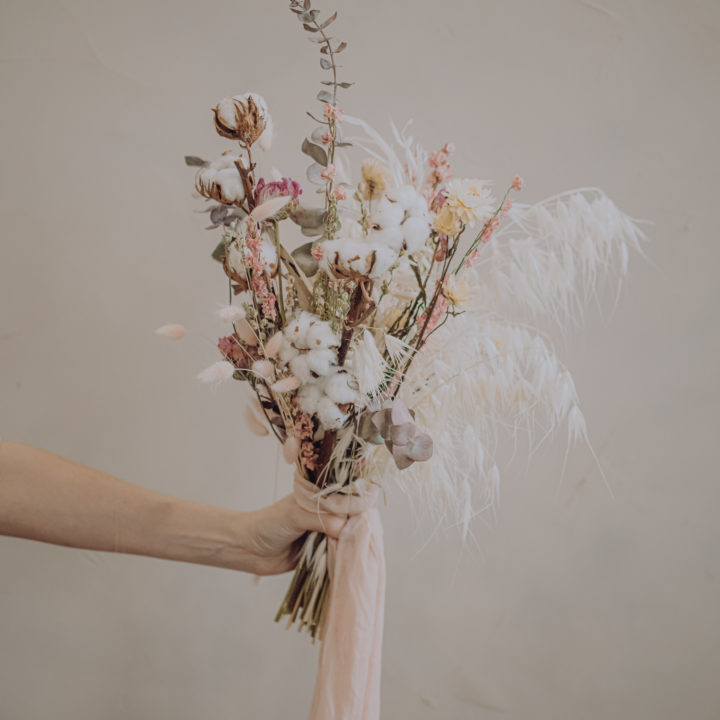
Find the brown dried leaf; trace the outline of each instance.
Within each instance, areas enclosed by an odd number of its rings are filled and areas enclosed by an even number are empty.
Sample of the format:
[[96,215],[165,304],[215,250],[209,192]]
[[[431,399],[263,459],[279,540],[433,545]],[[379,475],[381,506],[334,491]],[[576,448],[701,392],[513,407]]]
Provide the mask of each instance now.
[[338,15],[337,11],[326,20],[322,23],[321,23],[319,28],[324,29],[330,25],[336,19]]

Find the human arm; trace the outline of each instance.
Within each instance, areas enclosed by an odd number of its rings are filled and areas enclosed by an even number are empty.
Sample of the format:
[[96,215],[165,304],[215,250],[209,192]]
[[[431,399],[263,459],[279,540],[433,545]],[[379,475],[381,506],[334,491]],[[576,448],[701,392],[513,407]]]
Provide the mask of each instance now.
[[277,574],[294,567],[294,543],[307,531],[318,531],[337,536],[343,524],[342,518],[307,512],[298,506],[292,494],[261,510],[243,512],[178,499],[142,488],[92,468],[23,443],[0,442],[0,535],[8,535],[78,548],[135,554],[234,569],[260,574]]

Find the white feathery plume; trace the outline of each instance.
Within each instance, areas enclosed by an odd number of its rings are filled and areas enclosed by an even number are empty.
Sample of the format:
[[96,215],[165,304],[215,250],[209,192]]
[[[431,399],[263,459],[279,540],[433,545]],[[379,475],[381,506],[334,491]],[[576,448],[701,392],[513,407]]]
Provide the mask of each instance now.
[[598,299],[598,287],[601,276],[617,275],[617,293],[627,270],[630,248],[642,254],[641,242],[645,236],[634,221],[626,215],[599,189],[591,188],[570,191],[533,205],[514,205],[509,214],[508,221],[481,250],[481,256],[470,271],[480,289],[476,298],[477,306],[520,321],[548,317],[561,327],[581,325],[584,307],[592,298]]
[[282,393],[290,392],[296,389],[300,386],[300,379],[293,375],[291,375],[278,380],[269,387],[273,392]]
[[199,373],[195,376],[203,383],[215,385],[232,378],[236,368],[228,361],[222,360],[214,363]]
[[272,198],[254,208],[249,216],[257,222],[260,222],[274,215],[284,208],[291,200],[292,198],[288,196],[277,196],[279,197]]
[[372,394],[384,380],[387,367],[382,356],[378,350],[374,338],[366,328],[353,348],[350,360],[353,374],[357,380],[359,389],[362,394]]
[[167,324],[158,328],[154,331],[156,335],[170,339],[176,340],[184,337],[186,333],[185,327],[179,324]]
[[221,320],[231,323],[238,323],[246,317],[246,312],[241,306],[235,305],[228,305],[218,308],[217,314]]

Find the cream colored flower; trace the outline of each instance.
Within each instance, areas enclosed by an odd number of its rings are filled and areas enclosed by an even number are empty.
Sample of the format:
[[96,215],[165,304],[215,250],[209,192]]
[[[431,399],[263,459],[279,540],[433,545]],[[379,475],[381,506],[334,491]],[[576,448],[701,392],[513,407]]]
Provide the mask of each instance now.
[[461,231],[461,221],[453,207],[446,202],[435,217],[433,224],[434,229],[439,233],[452,237]]
[[450,274],[445,280],[443,284],[442,293],[451,303],[454,307],[458,308],[468,303],[472,296],[471,286],[466,276],[462,275],[459,279],[455,274]]
[[362,198],[367,201],[373,201],[381,198],[384,193],[391,184],[391,178],[387,169],[374,159],[369,158],[364,160],[361,166],[361,173],[363,180],[358,186],[358,190]]
[[454,179],[449,182],[446,188],[447,196],[446,202],[443,208],[447,207],[451,208],[462,223],[468,225],[479,221],[484,222],[491,216],[495,209],[495,200],[489,187],[480,180],[474,179]]

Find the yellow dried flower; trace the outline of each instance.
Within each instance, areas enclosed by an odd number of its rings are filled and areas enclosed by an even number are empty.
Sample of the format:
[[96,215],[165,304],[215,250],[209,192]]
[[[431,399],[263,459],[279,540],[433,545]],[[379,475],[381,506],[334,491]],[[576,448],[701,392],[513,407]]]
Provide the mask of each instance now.
[[361,166],[361,174],[363,179],[358,188],[359,193],[364,200],[371,201],[380,199],[391,184],[391,178],[389,172],[377,161],[371,158],[364,160]]
[[451,273],[444,281],[442,289],[442,293],[451,303],[454,307],[458,308],[466,304],[471,299],[472,293],[470,284],[465,276],[458,277]]
[[435,217],[433,224],[434,229],[439,233],[452,237],[461,231],[461,222],[453,207],[446,203]]

